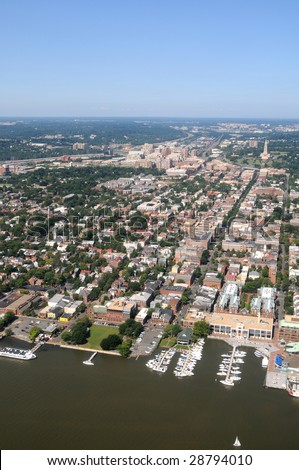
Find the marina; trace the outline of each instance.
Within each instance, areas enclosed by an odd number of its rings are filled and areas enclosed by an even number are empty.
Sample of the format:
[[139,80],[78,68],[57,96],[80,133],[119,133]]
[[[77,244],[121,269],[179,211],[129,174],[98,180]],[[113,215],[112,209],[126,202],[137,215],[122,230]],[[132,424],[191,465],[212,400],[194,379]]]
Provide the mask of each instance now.
[[[265,370],[260,366],[253,349],[246,348],[247,355],[244,364],[233,363],[234,367],[242,368],[242,379],[236,387],[224,387],[215,381],[221,355],[229,353],[231,348],[224,342],[206,339],[200,365],[194,369],[194,375],[181,381],[172,372],[176,361],[172,360],[166,373],[152,373],[145,365],[148,358],[140,356],[138,360],[125,360],[117,356],[101,355],[100,361],[95,360],[92,368],[82,367],[82,362],[92,354],[78,349],[63,349],[46,344],[40,350],[37,361],[10,361],[1,357],[1,372],[6,378],[0,388],[0,400],[7,403],[14,389],[14,414],[9,407],[3,407],[2,419],[6,424],[6,431],[2,437],[3,448],[15,448],[15,443],[18,438],[22,448],[27,449],[34,444],[34,448],[41,449],[53,448],[66,449],[98,447],[99,440],[103,448],[114,449],[116,441],[123,449],[144,449],[144,435],[150,430],[161,429],[161,433],[151,432],[146,445],[151,449],[197,448],[199,440],[205,449],[235,449],[233,442],[237,435],[242,445],[241,449],[291,449],[297,447],[297,421],[299,401],[278,390],[264,389]],[[3,339],[3,347],[24,349],[24,345],[13,338]],[[55,409],[46,409],[45,403],[58,394],[63,398],[55,401]],[[273,428],[278,425],[284,432],[273,433]],[[184,423],[179,433],[178,423]],[[198,421],[204,422],[204,426],[197,426]],[[256,426],[257,415],[260,420]]]
[[171,360],[176,352],[174,348],[172,348],[167,351],[163,350],[162,351],[162,352],[156,355],[154,359],[149,360],[146,364],[147,367],[153,370],[159,372],[164,373],[166,372],[171,361]]
[[244,362],[243,358],[248,354],[244,351],[237,350],[237,346],[234,346],[232,352],[229,354],[222,354],[223,360],[219,366],[219,370],[217,373],[217,375],[226,377],[219,382],[227,386],[234,386],[235,382],[240,381],[241,379],[241,372],[239,364],[243,364]]
[[200,338],[190,349],[186,351],[181,353],[176,366],[174,370],[174,375],[178,377],[186,377],[194,375],[193,371],[198,360],[199,362],[202,358],[202,352],[204,344],[204,340]]

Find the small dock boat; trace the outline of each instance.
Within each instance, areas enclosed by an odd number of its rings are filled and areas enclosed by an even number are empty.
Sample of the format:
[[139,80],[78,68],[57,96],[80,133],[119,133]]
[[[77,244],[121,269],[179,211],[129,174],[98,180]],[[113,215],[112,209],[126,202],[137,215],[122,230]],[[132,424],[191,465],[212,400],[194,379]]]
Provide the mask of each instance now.
[[240,441],[239,440],[237,435],[235,441],[233,445],[235,447],[240,447],[241,445]]

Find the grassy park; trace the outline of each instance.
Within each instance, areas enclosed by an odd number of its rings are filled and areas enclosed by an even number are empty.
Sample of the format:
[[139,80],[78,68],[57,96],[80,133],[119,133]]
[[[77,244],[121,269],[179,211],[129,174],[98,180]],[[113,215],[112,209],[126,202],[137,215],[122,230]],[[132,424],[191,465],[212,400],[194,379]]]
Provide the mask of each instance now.
[[83,346],[85,347],[102,350],[101,349],[100,344],[102,340],[112,334],[118,334],[118,328],[116,327],[107,326],[99,325],[92,325],[90,329],[90,335],[88,339],[88,343]]

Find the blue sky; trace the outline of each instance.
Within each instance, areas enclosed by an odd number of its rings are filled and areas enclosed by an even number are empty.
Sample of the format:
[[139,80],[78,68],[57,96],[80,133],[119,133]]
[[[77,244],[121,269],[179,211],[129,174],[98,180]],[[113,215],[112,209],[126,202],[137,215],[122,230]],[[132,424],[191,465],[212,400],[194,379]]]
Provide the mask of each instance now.
[[107,0],[53,0],[45,2],[34,0],[2,0],[0,37],[1,51],[0,96],[0,116],[153,116],[220,117],[266,117],[299,118],[299,30],[298,26],[299,4],[297,0]]

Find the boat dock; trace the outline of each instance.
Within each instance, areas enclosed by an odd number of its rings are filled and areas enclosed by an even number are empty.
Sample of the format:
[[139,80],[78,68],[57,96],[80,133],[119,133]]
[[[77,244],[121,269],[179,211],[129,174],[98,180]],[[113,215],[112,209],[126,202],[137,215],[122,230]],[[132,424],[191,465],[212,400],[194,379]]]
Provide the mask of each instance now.
[[184,376],[188,369],[189,362],[191,359],[192,355],[190,351],[188,351],[188,353],[186,357],[181,371],[181,375]]
[[241,380],[241,373],[239,364],[245,363],[243,359],[246,355],[246,352],[237,350],[236,344],[230,354],[222,354],[227,359],[223,359],[223,360],[219,367],[219,371],[216,375],[225,375],[225,379],[219,381],[225,385],[233,386],[235,381]]
[[166,351],[162,354],[161,355],[161,356],[158,362],[156,367],[158,368],[156,369],[160,369],[163,363],[163,362],[166,358],[166,355],[167,357],[169,351],[168,350]]
[[97,355],[97,352],[94,352],[88,360],[84,361],[83,360],[83,364],[88,365],[94,365],[93,361],[92,363],[93,358]]
[[235,354],[237,347],[238,346],[234,346],[232,352],[229,364],[228,363],[228,368],[227,373],[225,379],[226,382],[230,382],[231,380],[230,376],[231,374],[232,365],[235,358]]
[[155,371],[165,373],[175,353],[175,349],[172,348],[166,351],[163,351],[159,354],[156,355],[154,359],[149,360],[146,364],[146,366]]
[[41,341],[39,342],[31,349],[31,353],[33,354],[45,343]]

